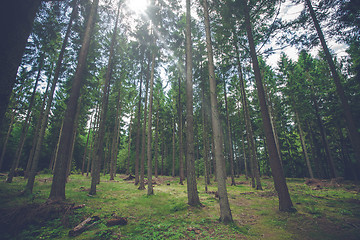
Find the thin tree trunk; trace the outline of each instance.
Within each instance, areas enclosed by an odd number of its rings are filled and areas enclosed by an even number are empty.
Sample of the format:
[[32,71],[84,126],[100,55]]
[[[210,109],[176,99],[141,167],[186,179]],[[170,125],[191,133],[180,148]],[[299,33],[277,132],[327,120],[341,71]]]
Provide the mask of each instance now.
[[[122,106],[120,100],[122,81],[120,81],[120,83],[116,104],[116,113],[115,124],[113,134],[112,142],[111,146],[112,146],[111,150],[110,171],[110,180],[114,180],[116,172],[116,167],[118,151],[118,147],[120,131],[121,110]],[[129,149],[128,156],[130,152],[131,136],[131,123],[132,115],[130,119],[130,124]],[[129,168],[129,159],[128,161],[127,168]]]
[[228,106],[227,97],[226,85],[226,81],[224,81],[224,92],[225,106],[227,125],[228,138],[229,146],[229,158],[230,162],[231,180],[231,186],[235,186],[236,185],[235,181],[234,164],[234,160],[233,145],[231,133],[231,126],[229,116]]
[[[148,178],[148,190],[147,195],[153,195],[152,176],[152,166],[153,168],[152,159],[152,117],[153,97],[154,76],[155,66],[155,52],[153,52],[152,55],[152,63],[150,81],[149,105],[148,121],[147,140],[147,160],[148,168],[147,172]],[[152,44],[156,45],[155,40],[154,38],[154,43]]]
[[107,112],[108,108],[108,102],[110,90],[110,83],[112,72],[113,59],[115,43],[116,39],[118,22],[119,18],[120,11],[121,1],[119,1],[118,6],[116,20],[111,40],[109,52],[110,52],[105,79],[103,90],[102,101],[102,107],[100,113],[100,118],[98,138],[97,146],[96,155],[94,159],[94,166],[95,168],[93,172],[96,173],[92,175],[91,188],[89,194],[94,196],[96,193],[96,186],[100,179],[100,171],[104,150],[104,145],[106,117]]
[[154,174],[157,179],[158,177],[158,142],[159,120],[159,112],[160,104],[158,100],[158,107],[156,117],[156,121],[155,138],[154,148],[155,154],[154,152],[155,158],[155,164],[154,168],[155,168]]
[[7,183],[11,183],[13,179],[15,172],[16,168],[18,168],[24,144],[25,144],[26,137],[30,124],[30,118],[35,99],[36,91],[41,74],[45,57],[45,56],[44,52],[40,57],[37,76],[35,82],[33,90],[31,97],[29,101],[29,106],[28,108],[26,117],[23,123],[21,134],[17,149],[15,156],[12,161],[12,165],[6,181]]
[[303,129],[302,131],[300,120],[299,117],[299,115],[296,109],[295,110],[296,121],[298,126],[300,139],[305,159],[309,174],[310,178],[314,178],[313,172],[312,169],[308,155],[308,154],[304,137]]
[[314,104],[315,113],[317,120],[321,136],[322,141],[325,149],[326,157],[329,170],[330,178],[334,178],[337,177],[336,171],[335,170],[334,161],[331,152],[329,144],[327,139],[327,135],[325,129],[320,113],[318,102],[316,98],[314,90],[312,86],[310,86],[311,90],[311,97]]
[[92,119],[93,119],[91,115],[90,120],[90,122],[88,131],[86,145],[85,144],[85,149],[82,161],[82,166],[81,171],[82,175],[84,175],[85,169],[85,163],[88,150],[89,140],[91,129]]
[[175,127],[176,129],[175,123],[175,119],[173,120],[174,124],[173,122],[173,128],[172,143],[172,177],[175,177]]
[[138,185],[139,181],[139,158],[140,146],[141,126],[141,109],[142,103],[141,105],[142,94],[142,90],[143,70],[143,61],[141,61],[140,81],[139,98],[138,104],[137,119],[137,130],[136,137],[135,156],[135,160],[134,158],[135,164],[135,185]]
[[80,50],[77,67],[74,78],[72,82],[72,86],[70,96],[65,113],[64,120],[63,132],[61,138],[59,148],[59,154],[56,162],[52,185],[50,194],[48,199],[55,200],[61,200],[65,199],[66,169],[67,171],[67,160],[70,156],[69,155],[71,150],[69,144],[72,138],[73,129],[75,128],[75,120],[73,117],[76,113],[82,82],[86,64],[86,59],[87,57],[91,39],[91,35],[95,21],[96,14],[98,6],[99,0],[93,0],[92,6],[86,26],[82,46]]
[[225,161],[223,153],[223,135],[222,137],[220,118],[217,106],[216,84],[213,58],[213,54],[210,28],[210,24],[207,0],[203,0],[203,4],[205,21],[206,40],[208,60],[209,76],[210,91],[211,111],[212,125],[214,142],[214,146],[216,166],[216,171],[218,186],[218,190],[220,209],[220,221],[225,222],[223,223],[233,222],[232,216],[228,199],[226,183]]
[[344,117],[346,122],[349,135],[350,139],[356,158],[358,164],[358,168],[360,168],[360,135],[357,128],[346,96],[338,73],[335,65],[329,50],[326,43],[324,36],[319,23],[316,17],[316,14],[311,4],[311,0],[305,0],[305,2],[308,7],[321,43],[324,51],[325,57],[329,65],[332,76],[336,87],[337,93],[340,99],[342,104],[342,108],[344,112]]
[[128,145],[128,154],[127,159],[126,174],[130,174],[130,153],[131,145],[132,129],[132,123],[131,125],[132,119],[132,113],[130,118],[129,125],[129,133],[128,138],[129,136]]
[[268,147],[270,164],[274,181],[275,188],[278,194],[279,200],[279,211],[294,211],[293,205],[290,196],[286,182],[279,155],[277,150],[273,132],[272,130],[269,113],[266,104],[265,94],[261,77],[260,70],[256,53],[254,39],[253,40],[252,29],[249,11],[247,3],[247,0],[243,0],[243,4],[245,16],[245,22],[247,34],[249,42],[250,52],[251,57],[254,71],[256,84],[260,106],[264,129],[266,137],[266,142]]
[[[248,173],[247,162],[246,151],[245,147],[244,138],[242,134],[241,136],[242,145],[243,151],[244,159],[244,163],[245,175],[247,181],[248,179]],[[240,147],[239,150],[240,151]],[[238,153],[240,154],[240,152]]]
[[[252,187],[255,188],[255,184],[257,190],[262,190],[262,188],[259,169],[258,165],[258,161],[256,152],[256,148],[254,140],[253,131],[249,110],[249,106],[246,94],[246,87],[245,82],[243,76],[242,69],[240,61],[239,51],[237,43],[237,39],[235,36],[235,41],[236,57],[237,61],[239,78],[241,93],[241,97],[243,108],[244,113],[244,117],[246,128],[248,144],[250,158],[250,162],[252,183]],[[256,183],[254,180],[255,177]]]
[[178,133],[179,137],[179,168],[180,184],[183,185],[184,177],[184,169],[183,162],[184,164],[183,155],[183,135],[182,116],[182,112],[181,93],[181,79],[179,76],[178,81],[178,92],[179,96],[178,101],[178,107],[179,125],[179,129]]
[[52,172],[54,175],[54,170],[57,160],[58,152],[60,144],[61,137],[63,129],[64,121],[64,120],[63,118],[61,125],[61,127],[59,133],[58,139],[54,152],[53,160],[51,161],[54,163],[50,164]]
[[146,154],[145,156],[146,144],[146,134],[147,118],[148,96],[148,92],[150,76],[149,71],[150,73],[150,56],[148,59],[147,71],[147,75],[145,92],[144,111],[144,115],[142,133],[142,141],[141,148],[142,146],[141,153],[140,172],[139,190],[145,190],[144,174],[145,170],[145,162]]
[[5,139],[5,141],[4,141],[1,155],[0,160],[0,172],[1,170],[3,165],[5,153],[7,148],[7,144],[13,127],[15,117],[16,113],[16,110],[14,109],[11,116],[11,120],[9,126]]

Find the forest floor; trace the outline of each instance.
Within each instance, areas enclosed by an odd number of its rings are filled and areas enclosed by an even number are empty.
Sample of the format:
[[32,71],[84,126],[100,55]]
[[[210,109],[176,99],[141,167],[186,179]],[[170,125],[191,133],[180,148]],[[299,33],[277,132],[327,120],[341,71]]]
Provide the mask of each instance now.
[[[102,176],[101,181],[97,188],[97,194],[93,196],[87,195],[92,178],[79,175],[71,175],[67,184],[65,202],[47,202],[51,185],[51,175],[41,174],[37,176],[34,192],[30,197],[19,194],[27,182],[21,177],[16,177],[11,184],[5,183],[5,175],[0,174],[0,239],[277,239],[360,239],[360,186],[348,181],[307,181],[303,179],[288,179],[288,185],[292,199],[297,212],[287,213],[278,211],[278,199],[271,179],[262,178],[263,191],[253,190],[244,176],[236,179],[237,186],[231,186],[228,181],[228,194],[234,223],[225,225],[219,222],[219,205],[215,193],[218,186],[212,181],[207,193],[204,190],[204,178],[198,178],[198,191],[203,207],[191,207],[187,206],[186,184],[180,186],[178,178],[164,177],[154,178],[154,196],[147,196],[147,191],[139,191],[132,181],[125,181],[126,175],[117,175],[116,181],[109,181],[109,176]],[[93,217],[87,230],[76,236],[68,236],[71,230],[89,217]],[[120,217],[124,218],[123,225],[110,226],[109,222]]]

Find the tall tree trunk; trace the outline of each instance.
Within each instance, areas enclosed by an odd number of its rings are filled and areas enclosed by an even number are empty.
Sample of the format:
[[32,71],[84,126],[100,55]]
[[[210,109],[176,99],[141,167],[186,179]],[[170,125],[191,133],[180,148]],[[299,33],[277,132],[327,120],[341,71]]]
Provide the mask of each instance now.
[[53,159],[51,160],[52,164],[50,164],[51,169],[53,174],[54,174],[54,171],[57,159],[59,147],[60,146],[60,142],[63,129],[64,121],[64,120],[63,118],[61,125],[61,129],[60,127],[59,133],[58,140],[56,145],[54,151]]
[[12,159],[12,163],[11,168],[6,181],[7,183],[11,183],[13,179],[15,173],[15,169],[18,168],[24,144],[25,144],[26,136],[29,128],[30,122],[30,118],[35,98],[37,86],[40,79],[41,73],[43,66],[45,57],[45,53],[42,53],[39,60],[38,71],[33,90],[32,94],[29,101],[29,104],[27,112],[26,117],[23,123],[20,139],[18,145],[15,156],[16,157]]
[[[186,64],[186,138],[187,146],[186,150],[187,158],[187,186],[188,204],[191,206],[196,206],[201,204],[199,198],[197,188],[196,178],[195,171],[194,146],[194,134],[193,99],[193,77],[192,70],[193,72],[192,59],[192,50],[191,27],[191,4],[190,0],[186,0]],[[182,120],[180,118],[180,124],[182,124]],[[184,161],[181,158],[180,161]],[[181,131],[181,129],[178,130]]]
[[141,61],[140,81],[138,106],[137,115],[137,131],[136,136],[135,155],[135,185],[138,185],[139,181],[139,158],[140,146],[141,126],[141,111],[142,103],[141,105],[142,94],[142,90],[143,70],[143,61]]
[[65,199],[66,169],[67,171],[67,159],[71,156],[69,156],[71,148],[69,144],[72,138],[73,130],[76,126],[75,125],[75,120],[73,117],[76,113],[84,73],[86,64],[86,60],[88,53],[90,43],[91,39],[91,35],[95,21],[99,0],[93,0],[92,6],[86,26],[82,46],[79,53],[78,62],[74,78],[72,82],[72,86],[70,96],[65,113],[64,120],[63,132],[61,138],[59,146],[59,154],[56,162],[52,185],[50,194],[49,199],[54,200],[61,200]]
[[144,115],[142,133],[141,153],[140,172],[139,190],[145,190],[144,174],[145,170],[145,162],[146,154],[145,156],[146,144],[146,134],[147,118],[148,97],[149,81],[151,76],[150,75],[150,68],[151,60],[149,55],[148,60],[146,82],[145,94],[144,109]]
[[41,0],[34,0],[30,1],[26,0],[11,0],[3,3],[0,9],[0,30],[3,34],[0,40],[0,86],[1,84],[0,93],[0,127],[1,125],[8,107],[9,100],[16,80],[17,71],[21,61],[27,40],[31,32],[35,17],[41,2]]
[[254,189],[256,184],[256,190],[262,190],[262,188],[259,169],[258,165],[258,161],[256,152],[256,148],[254,140],[253,131],[250,115],[249,110],[249,106],[246,94],[246,87],[245,82],[243,76],[238,47],[237,45],[237,41],[235,42],[236,56],[238,68],[239,80],[241,93],[241,97],[244,115],[244,120],[246,127],[247,136],[249,153],[250,157],[251,176],[252,182],[252,186]]
[[328,48],[322,31],[319,23],[317,19],[316,14],[313,8],[310,0],[305,0],[305,2],[308,7],[315,26],[316,30],[324,51],[325,57],[329,65],[332,76],[336,87],[337,93],[341,101],[342,109],[344,113],[344,117],[346,122],[349,135],[353,150],[355,154],[357,163],[360,170],[360,135],[357,128],[346,96],[338,73],[332,57]]
[[37,155],[35,153],[41,151],[42,143],[46,130],[49,116],[54,95],[56,87],[60,74],[62,66],[62,63],[66,48],[71,31],[72,24],[77,15],[78,11],[77,4],[77,0],[73,0],[72,3],[73,9],[69,21],[64,39],[62,45],[56,65],[54,72],[54,78],[53,78],[50,91],[48,95],[49,98],[47,99],[46,108],[42,107],[42,111],[40,115],[38,123],[39,125],[38,129],[38,134],[35,134],[33,148],[31,152],[28,160],[28,164],[27,168],[25,172],[25,177],[27,177],[29,171],[31,166],[32,162],[38,160],[33,156]]
[[182,113],[181,94],[181,79],[179,76],[178,81],[178,92],[179,96],[178,101],[178,109],[179,129],[178,133],[179,137],[179,168],[180,184],[183,185],[184,177],[184,169],[183,162],[184,164],[183,155],[183,132],[182,117]]
[[220,221],[225,222],[223,223],[233,222],[232,216],[228,199],[226,184],[226,172],[225,161],[223,153],[223,138],[221,130],[221,126],[219,113],[217,107],[217,102],[216,85],[212,45],[210,28],[210,24],[207,0],[203,0],[204,15],[204,19],[206,35],[206,40],[208,60],[209,75],[210,93],[211,110],[212,126],[214,142],[214,147],[216,166],[216,171],[218,186],[218,190],[220,209]]
[[229,117],[228,103],[227,98],[226,81],[224,81],[224,90],[225,108],[226,114],[227,128],[229,147],[229,158],[230,162],[231,180],[231,185],[234,186],[236,185],[235,181],[234,164],[234,160],[233,145],[231,133],[231,125]]
[[[147,195],[153,195],[152,176],[152,166],[153,168],[152,161],[152,117],[153,97],[154,76],[155,66],[155,53],[153,49],[152,58],[152,63],[150,81],[149,105],[148,121],[147,140],[147,160],[148,168],[147,172],[148,178],[148,190]],[[155,40],[154,38],[154,46],[156,45]]]
[[96,193],[96,186],[100,179],[100,171],[104,150],[104,145],[106,117],[107,112],[108,108],[108,102],[110,90],[110,83],[112,72],[113,59],[115,43],[116,39],[118,22],[119,18],[120,11],[121,1],[119,1],[118,6],[116,20],[111,40],[109,52],[110,52],[105,79],[103,90],[102,103],[102,108],[100,112],[100,117],[99,130],[97,147],[96,154],[94,161],[95,170],[92,176],[91,187],[89,194],[94,196]]
[[247,0],[242,0],[244,4],[243,4],[245,16],[245,22],[247,34],[249,42],[250,51],[254,72],[260,107],[266,139],[266,143],[268,148],[271,168],[274,181],[275,188],[278,194],[279,200],[279,211],[294,211],[293,205],[290,196],[286,182],[279,155],[277,150],[273,132],[272,130],[268,108],[266,104],[265,94],[261,77],[260,70],[256,53],[254,39],[253,40],[252,29],[249,11],[247,3]]

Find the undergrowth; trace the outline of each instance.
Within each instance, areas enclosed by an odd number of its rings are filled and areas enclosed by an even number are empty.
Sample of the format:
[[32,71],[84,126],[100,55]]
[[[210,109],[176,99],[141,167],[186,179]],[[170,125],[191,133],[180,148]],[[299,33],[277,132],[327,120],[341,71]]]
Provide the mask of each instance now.
[[[97,194],[93,196],[88,194],[91,179],[80,175],[71,175],[66,187],[67,200],[55,207],[46,205],[51,185],[51,174],[42,174],[37,176],[33,194],[29,196],[20,195],[21,190],[25,187],[26,181],[20,177],[16,177],[11,185],[6,183],[1,178],[0,187],[0,222],[2,239],[260,239],[357,239],[360,225],[360,207],[359,186],[349,182],[337,186],[317,188],[306,185],[304,179],[289,179],[288,183],[292,199],[297,212],[293,213],[279,212],[277,195],[271,179],[262,179],[264,190],[260,191],[252,189],[249,183],[244,177],[236,178],[237,185],[233,186],[228,185],[228,192],[234,223],[225,225],[218,221],[219,211],[219,203],[215,193],[217,189],[217,184],[212,182],[208,187],[208,192],[204,191],[203,178],[198,179],[198,190],[202,207],[191,207],[187,205],[186,184],[180,185],[177,178],[163,177],[154,180],[158,183],[154,187],[154,196],[148,196],[146,191],[138,190],[131,181],[123,181],[124,175],[118,176],[115,181],[109,181],[109,176],[102,176],[101,182],[97,188]],[[69,237],[69,231],[88,217],[96,216],[101,219],[93,226],[78,236],[74,237]],[[124,226],[114,226],[110,227],[105,223],[116,216],[127,218],[128,224]],[[82,204],[86,206],[75,210],[70,210],[69,206],[76,206]],[[5,227],[12,225],[12,229]],[[31,221],[25,220],[30,217]]]

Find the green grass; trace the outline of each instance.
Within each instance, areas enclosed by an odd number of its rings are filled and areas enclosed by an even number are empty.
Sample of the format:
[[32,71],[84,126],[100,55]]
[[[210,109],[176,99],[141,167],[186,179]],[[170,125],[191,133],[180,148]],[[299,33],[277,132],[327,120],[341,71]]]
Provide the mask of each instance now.
[[[360,207],[359,186],[349,183],[336,188],[325,188],[318,190],[304,184],[304,179],[289,179],[288,183],[292,200],[298,212],[292,213],[278,212],[278,199],[271,179],[263,179],[263,191],[253,190],[243,177],[235,179],[243,184],[232,186],[228,183],[228,192],[234,223],[225,225],[218,221],[219,213],[218,199],[213,194],[204,192],[203,178],[198,179],[198,186],[199,196],[203,207],[191,207],[187,205],[186,183],[179,186],[177,178],[161,177],[157,180],[158,184],[154,186],[154,195],[147,197],[147,191],[140,191],[134,184],[123,180],[118,176],[115,181],[109,181],[109,176],[102,177],[101,182],[97,188],[97,194],[93,196],[87,195],[91,179],[80,175],[71,175],[66,188],[67,203],[72,203],[76,205],[85,204],[85,207],[75,210],[70,214],[39,219],[32,224],[28,224],[15,232],[4,231],[2,239],[261,239],[357,239],[360,225]],[[27,182],[20,177],[14,178],[14,182],[10,184],[5,183],[3,176],[0,183],[0,215],[6,216],[14,209],[18,209],[29,204],[39,205],[45,202],[49,195],[51,184],[51,175],[42,174],[37,177],[33,195],[29,196],[22,196],[18,194],[24,187]],[[69,231],[86,218],[92,216],[100,217],[98,223],[77,237],[68,237]],[[108,227],[105,222],[115,216],[127,217],[128,225]],[[217,183],[208,186],[208,191],[217,191]]]

